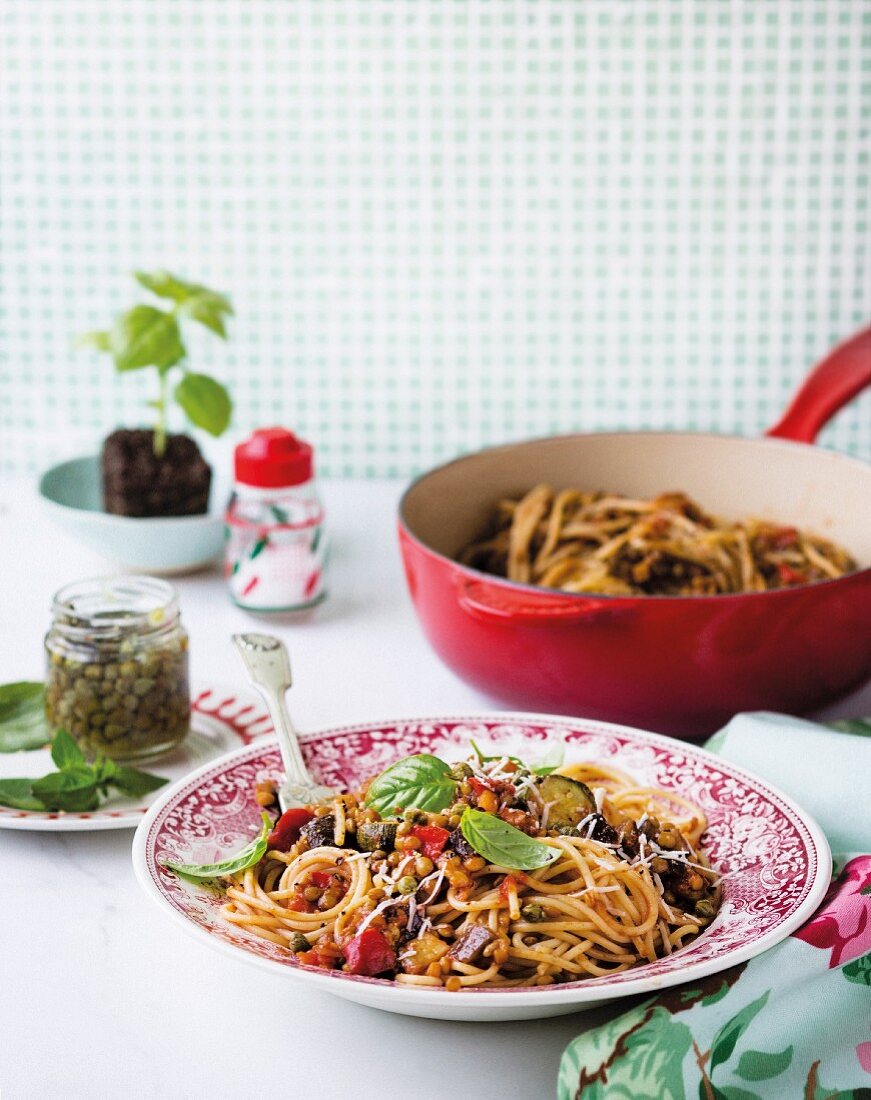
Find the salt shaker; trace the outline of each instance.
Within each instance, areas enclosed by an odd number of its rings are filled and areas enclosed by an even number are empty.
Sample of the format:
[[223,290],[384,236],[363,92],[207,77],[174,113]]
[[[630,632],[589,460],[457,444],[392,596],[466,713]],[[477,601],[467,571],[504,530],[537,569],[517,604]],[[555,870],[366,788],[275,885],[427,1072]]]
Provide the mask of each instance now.
[[285,428],[275,427],[256,430],[250,438],[236,447],[234,456],[235,486],[225,514],[225,572],[232,600],[243,609],[260,612],[286,612],[310,607],[325,597],[324,572],[326,549],[322,508],[314,476],[313,448]]

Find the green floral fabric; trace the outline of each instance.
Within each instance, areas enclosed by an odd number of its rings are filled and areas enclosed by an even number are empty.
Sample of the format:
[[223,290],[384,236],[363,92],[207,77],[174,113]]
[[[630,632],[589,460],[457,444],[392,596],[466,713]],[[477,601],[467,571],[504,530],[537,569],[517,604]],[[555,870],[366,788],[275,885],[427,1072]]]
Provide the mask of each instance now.
[[740,715],[707,744],[712,750],[770,780],[813,813],[825,831],[834,850],[835,869],[827,897],[812,918],[791,937],[754,960],[703,980],[667,991],[582,1034],[570,1044],[561,1061],[558,1100],[778,1100],[795,1097],[804,1100],[871,1100],[871,805],[858,786],[856,777],[871,774],[871,726],[856,722],[838,731],[773,714]]

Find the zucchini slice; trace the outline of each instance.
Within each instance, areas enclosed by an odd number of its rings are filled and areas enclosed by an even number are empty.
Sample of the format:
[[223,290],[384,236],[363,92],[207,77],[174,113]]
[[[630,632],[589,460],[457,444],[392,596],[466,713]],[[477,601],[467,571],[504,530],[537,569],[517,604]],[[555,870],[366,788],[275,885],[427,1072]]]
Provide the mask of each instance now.
[[545,804],[551,803],[547,821],[548,827],[574,827],[584,818],[596,810],[595,798],[589,788],[583,783],[568,777],[552,773],[543,779],[539,787],[540,796]]
[[362,851],[369,851],[382,850],[388,852],[393,849],[397,831],[397,822],[373,822],[358,825],[356,833],[358,847]]

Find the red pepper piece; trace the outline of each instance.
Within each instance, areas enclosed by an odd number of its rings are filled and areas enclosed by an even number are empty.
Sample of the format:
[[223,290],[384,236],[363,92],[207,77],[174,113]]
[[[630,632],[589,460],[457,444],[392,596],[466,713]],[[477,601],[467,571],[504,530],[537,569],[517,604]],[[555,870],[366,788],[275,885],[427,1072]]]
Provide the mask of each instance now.
[[383,933],[377,929],[369,927],[352,939],[344,948],[345,958],[351,974],[373,976],[396,968],[396,960],[394,952]]
[[788,564],[778,561],[777,566],[781,581],[786,585],[797,585],[807,583],[807,578],[805,574],[792,568]]
[[443,828],[432,825],[425,826],[413,826],[410,833],[420,840],[420,850],[423,855],[434,861],[442,852],[450,836],[450,832]]
[[314,814],[304,808],[286,810],[275,824],[267,839],[268,848],[284,852],[288,851],[299,838],[300,830],[310,821],[314,818]]

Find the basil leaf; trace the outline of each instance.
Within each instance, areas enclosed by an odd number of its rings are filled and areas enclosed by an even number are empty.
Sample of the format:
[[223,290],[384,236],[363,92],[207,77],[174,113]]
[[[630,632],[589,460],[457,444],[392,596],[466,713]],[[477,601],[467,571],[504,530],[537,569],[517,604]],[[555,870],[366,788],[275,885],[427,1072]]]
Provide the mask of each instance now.
[[222,338],[226,340],[226,329],[224,323],[223,314],[226,310],[226,299],[209,291],[204,291],[187,298],[179,307],[179,313],[197,321],[210,329]]
[[111,337],[109,332],[103,331],[94,331],[83,334],[76,339],[75,344],[76,347],[91,347],[99,351],[106,352],[111,351]]
[[450,766],[431,754],[417,754],[405,758],[388,767],[369,785],[365,803],[383,815],[389,815],[398,809],[412,808],[436,813],[452,803],[456,794],[456,782],[450,778]]
[[139,797],[158,789],[167,783],[168,779],[127,766],[118,766],[108,778],[108,782],[126,794],[135,797]]
[[551,747],[539,761],[538,764],[530,769],[533,774],[539,776],[545,776],[549,775],[563,765],[565,753],[563,744],[558,744]]
[[262,828],[258,837],[238,853],[222,861],[210,864],[179,864],[169,861],[164,861],[164,867],[185,877],[197,879],[208,879],[231,874],[255,865],[267,851],[267,838],[272,828],[272,821],[266,813],[261,813]]
[[507,754],[489,755],[485,755],[473,739],[470,738],[470,744],[478,759],[479,764],[505,759],[513,762],[521,768],[526,767],[518,757]]
[[93,765],[96,781],[100,786],[104,786],[112,782],[119,767],[112,760],[98,752]]
[[460,828],[463,836],[476,852],[493,864],[513,869],[530,870],[546,866],[559,857],[559,851],[549,847],[494,815],[466,807],[460,821]]
[[193,373],[187,373],[179,382],[174,391],[175,398],[193,424],[207,431],[214,436],[220,436],[229,425],[232,408],[232,402],[226,389],[218,382],[206,375]]
[[46,720],[44,706],[44,687],[42,683],[24,681],[0,685],[0,752],[10,752],[41,747],[51,740],[51,734]]
[[62,771],[74,765],[84,764],[85,760],[84,755],[70,734],[62,729],[57,732],[52,742],[51,753],[52,759],[57,768]]
[[174,316],[148,305],[139,305],[118,316],[110,337],[112,353],[117,371],[127,371],[152,366],[164,371],[179,362],[186,354],[177,322]]
[[99,803],[99,795],[93,769],[86,765],[72,765],[64,771],[51,773],[32,782],[32,793],[50,810],[76,812],[84,812],[95,810]]
[[22,778],[0,779],[0,804],[20,810],[43,811],[47,809],[44,803],[33,795],[31,780]]
[[158,296],[183,304],[192,298],[208,298],[219,312],[233,313],[232,305],[226,296],[200,285],[187,282],[163,269],[153,273],[134,272],[134,276],[141,285]]

